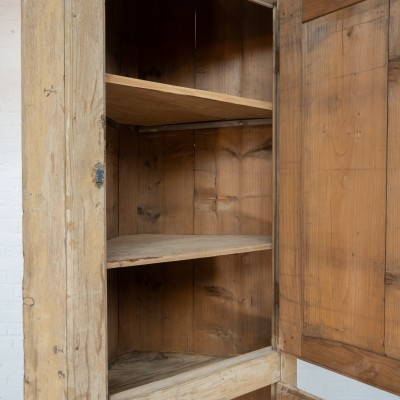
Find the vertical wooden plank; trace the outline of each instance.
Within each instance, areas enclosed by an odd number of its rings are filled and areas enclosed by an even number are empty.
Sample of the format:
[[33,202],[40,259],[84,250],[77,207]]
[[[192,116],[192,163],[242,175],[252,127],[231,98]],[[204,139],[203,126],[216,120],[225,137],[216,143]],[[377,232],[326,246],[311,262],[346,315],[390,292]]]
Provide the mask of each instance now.
[[137,210],[139,194],[139,145],[137,132],[131,127],[124,127],[119,130],[119,217],[119,235],[130,235],[138,233],[137,220]]
[[[120,234],[150,233],[179,234],[193,234],[194,158],[194,135],[191,131],[156,134],[136,134],[135,138],[132,131],[128,130],[121,135],[120,152]],[[121,272],[119,294],[120,344],[124,350],[175,351],[192,351],[193,319],[193,280],[192,261],[168,265],[168,274],[163,266],[155,266],[148,269]],[[122,40],[129,49],[122,57],[122,71],[128,75],[159,82],[194,87],[194,52],[195,48],[194,11],[194,2],[185,0],[152,0],[129,3]],[[132,27],[132,17],[136,23]]]
[[107,398],[106,295],[106,281],[105,258],[106,241],[105,222],[105,187],[97,187],[95,179],[95,167],[97,163],[104,164],[105,145],[104,64],[104,2],[99,1],[84,2],[73,0],[65,3],[65,66],[66,162],[66,209],[67,289],[67,324],[68,398]]
[[388,165],[387,188],[387,217],[386,278],[385,315],[386,320],[385,331],[385,348],[387,356],[400,359],[400,315],[398,307],[400,303],[400,150],[400,36],[400,0],[391,0],[390,5],[389,53],[388,106]]
[[387,95],[387,26],[388,2],[380,0],[369,0],[354,6],[307,23],[304,30],[304,130],[302,181],[304,189],[302,200],[304,207],[304,335],[311,336],[353,345],[378,353],[384,353],[384,302],[386,171]]
[[280,87],[278,113],[277,158],[277,230],[276,234],[277,248],[275,257],[279,267],[279,286],[280,290],[279,309],[278,348],[294,355],[301,356],[302,314],[301,267],[301,196],[302,112],[302,91],[301,87],[302,75],[302,0],[288,0],[279,3],[280,47],[280,76],[279,83]]
[[115,128],[107,127],[106,142],[106,212],[107,234],[107,239],[111,239],[117,237],[119,233],[119,131]]
[[164,264],[141,267],[127,268],[120,271],[119,279],[120,303],[120,324],[119,328],[120,336],[119,346],[122,351],[138,350],[143,351],[170,352],[193,352],[193,293],[191,284],[188,291],[188,282],[193,282],[192,264],[191,260],[177,263],[169,263],[167,268]]
[[192,234],[193,230],[194,156],[193,135],[189,132],[172,132],[158,134],[140,135],[138,140],[140,150],[139,161],[139,194],[137,208],[137,220],[138,232],[147,233]]
[[41,398],[68,399],[67,383],[68,377],[66,354],[67,350],[66,325],[66,288],[65,209],[65,160],[64,97],[64,0],[48,2],[30,1],[22,1],[22,91],[23,211],[24,275],[23,289],[24,307],[24,363],[25,367],[24,388],[25,399],[37,399]]
[[[272,132],[270,127],[247,128],[225,129],[196,132],[195,197],[194,229],[197,234],[207,233],[212,234],[245,233],[272,234]],[[194,350],[200,352],[212,352],[218,354],[237,354],[253,350],[271,343],[272,290],[271,285],[271,254],[266,252],[210,259],[195,260],[195,289],[194,312],[195,317],[194,340]],[[271,11],[245,1],[202,1],[197,3],[196,70],[196,88],[266,100],[272,100],[272,16]],[[270,398],[270,387],[239,398],[249,400]]]

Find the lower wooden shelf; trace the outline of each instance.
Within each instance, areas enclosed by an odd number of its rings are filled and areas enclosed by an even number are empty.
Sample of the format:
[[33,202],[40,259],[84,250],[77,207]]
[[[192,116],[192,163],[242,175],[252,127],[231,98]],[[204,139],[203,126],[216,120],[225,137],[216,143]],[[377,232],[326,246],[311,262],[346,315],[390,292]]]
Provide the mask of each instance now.
[[107,252],[107,269],[122,267],[144,265],[167,262],[202,258],[242,253],[267,250],[272,248],[272,240],[270,236],[250,235],[172,235],[143,234],[139,235],[121,236],[108,241]]
[[280,378],[280,354],[269,347],[239,356],[225,357],[193,354],[175,353],[152,353],[132,352],[115,359],[110,363],[109,374],[109,400],[151,399],[156,400],[170,400],[174,399],[187,400],[232,399],[278,382]]

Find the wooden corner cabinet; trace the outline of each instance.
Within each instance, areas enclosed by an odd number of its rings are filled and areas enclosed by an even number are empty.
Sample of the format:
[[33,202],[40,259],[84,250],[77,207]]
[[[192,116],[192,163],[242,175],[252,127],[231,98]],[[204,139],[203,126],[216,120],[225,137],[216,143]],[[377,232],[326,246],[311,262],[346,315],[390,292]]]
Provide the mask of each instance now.
[[400,0],[342,0],[329,3],[322,0],[163,0],[59,0],[38,2],[29,0],[22,5],[23,103],[24,307],[25,399],[196,400],[316,399],[296,388],[296,359],[303,359],[400,395],[400,175],[400,75]]

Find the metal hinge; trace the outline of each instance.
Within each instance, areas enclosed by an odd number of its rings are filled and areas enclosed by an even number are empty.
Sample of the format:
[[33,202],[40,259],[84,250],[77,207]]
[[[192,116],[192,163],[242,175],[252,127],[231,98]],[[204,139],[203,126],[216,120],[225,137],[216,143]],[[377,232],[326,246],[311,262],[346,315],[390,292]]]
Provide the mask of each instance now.
[[95,181],[96,187],[100,188],[104,186],[104,178],[105,174],[104,169],[104,165],[101,163],[96,163],[95,168]]
[[279,287],[279,283],[275,283],[275,304],[278,308],[279,306],[279,300],[280,294]]

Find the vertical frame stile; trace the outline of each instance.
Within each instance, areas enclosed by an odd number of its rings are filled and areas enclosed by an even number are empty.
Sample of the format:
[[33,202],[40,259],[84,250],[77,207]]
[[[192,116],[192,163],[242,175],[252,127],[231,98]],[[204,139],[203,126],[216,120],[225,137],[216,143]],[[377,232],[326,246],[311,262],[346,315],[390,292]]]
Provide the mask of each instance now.
[[59,0],[46,1],[24,0],[22,4],[22,66],[23,168],[24,316],[24,348],[25,360],[24,399],[107,399],[105,272],[105,201],[104,188],[95,187],[95,163],[104,163],[104,122],[105,118],[104,95],[104,6],[101,0],[86,2]]
[[106,284],[105,253],[106,249],[105,210],[105,187],[96,185],[96,169],[100,165],[104,166],[105,144],[104,47],[104,2],[100,0],[85,2],[77,0],[65,1],[65,78],[66,118],[65,123],[66,145],[66,214],[67,268],[67,358],[69,373],[68,379],[69,399],[86,398],[105,399],[107,395]]
[[65,183],[64,86],[64,0],[45,1],[23,0],[22,5],[22,163],[23,187],[23,236],[24,258],[23,299],[24,339],[24,396],[25,400],[46,399],[68,399],[67,381],[68,377],[66,357],[67,351],[66,322],[66,272],[65,223]]
[[[277,241],[279,236],[278,233],[278,216],[279,212],[278,195],[277,151],[279,146],[278,129],[279,122],[278,117],[279,91],[279,16],[279,3],[276,3],[273,9],[273,75],[274,73],[273,82],[273,140],[273,224],[273,230],[272,235],[273,241],[272,264],[272,283],[274,288],[271,301],[273,305],[272,326],[272,348],[277,348],[278,327],[279,323],[278,317],[279,313],[279,293],[276,291],[279,286],[279,260],[278,245]],[[278,296],[278,303],[277,300],[277,294]]]

